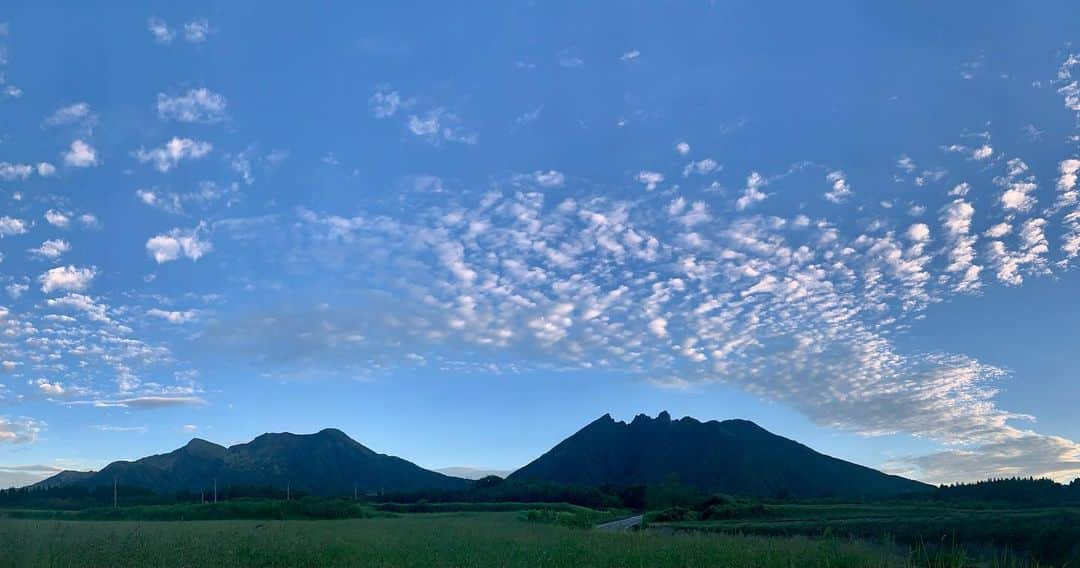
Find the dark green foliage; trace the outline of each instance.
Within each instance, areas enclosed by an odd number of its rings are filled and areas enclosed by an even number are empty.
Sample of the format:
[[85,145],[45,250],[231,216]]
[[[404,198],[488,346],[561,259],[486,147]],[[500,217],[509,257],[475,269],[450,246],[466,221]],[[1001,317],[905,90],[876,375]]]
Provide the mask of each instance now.
[[550,483],[524,483],[508,481],[492,484],[482,480],[465,489],[457,490],[430,490],[388,493],[377,497],[378,500],[402,503],[433,502],[520,502],[543,503],[570,503],[575,505],[593,508],[612,508],[616,507],[641,508],[623,503],[619,489],[611,487],[591,487]]
[[666,535],[647,532],[616,533],[568,528],[560,522],[524,522],[516,513],[469,513],[449,515],[409,515],[393,518],[317,521],[221,521],[174,523],[28,521],[0,519],[0,566],[35,567],[71,567],[75,566],[180,568],[299,567],[429,568],[434,567],[572,568],[587,567],[754,567],[758,568],[825,567],[897,568],[903,566],[903,552],[871,544],[830,539],[746,537],[723,535]]
[[132,462],[113,462],[97,473],[63,472],[38,484],[42,487],[73,486],[89,487],[112,486],[114,479],[123,486],[147,488],[161,495],[179,491],[210,494],[216,479],[219,494],[231,487],[272,487],[282,491],[291,486],[291,491],[328,496],[351,496],[354,492],[379,494],[384,492],[429,489],[451,490],[468,487],[468,481],[426,470],[401,458],[377,453],[353,440],[339,430],[327,429],[311,435],[265,434],[248,443],[227,448],[195,438],[185,446],[170,453],[151,456]]
[[674,522],[693,521],[698,520],[697,512],[683,507],[674,507],[648,513],[645,519],[647,523],[657,523]]
[[823,536],[877,540],[884,539],[929,555],[930,561],[916,565],[950,566],[949,559],[964,557],[968,559],[995,552],[1039,563],[1043,566],[1077,565],[1080,560],[1080,508],[984,507],[925,501],[924,502],[864,504],[820,503],[764,503],[759,510],[750,502],[730,519],[702,519],[699,511],[697,520],[669,521],[666,526],[670,529],[778,536]]
[[[742,420],[700,422],[689,417],[674,421],[665,411],[654,419],[640,414],[630,423],[617,422],[606,414],[562,442],[541,457],[510,475],[507,481],[526,482],[542,481],[587,486],[609,485],[623,487],[646,485],[657,488],[668,486],[673,475],[678,477],[678,485],[705,491],[773,498],[810,498],[896,495],[930,492],[930,486],[823,455],[791,440],[772,434],[750,422]],[[676,496],[668,495],[659,499],[674,502]],[[654,506],[646,495],[647,505]]]
[[1044,506],[1070,504],[1080,504],[1080,479],[1073,480],[1069,485],[1062,485],[1046,478],[1005,478],[987,480],[974,483],[961,483],[939,487],[934,495],[935,499],[946,501],[971,501],[975,502],[1004,503],[1033,506]]
[[599,523],[614,519],[610,513],[581,508],[576,508],[568,510],[563,510],[548,508],[530,509],[520,516],[521,519],[530,522],[546,524],[552,524],[569,527],[582,528],[590,528]]
[[77,511],[43,511],[21,510],[0,512],[0,517],[35,519],[53,519],[87,521],[186,521],[247,519],[252,520],[321,520],[371,517],[377,514],[370,506],[341,499],[329,499],[314,497],[307,497],[291,501],[243,498],[216,503],[180,503],[168,505],[141,505],[122,507],[104,507],[90,508]]

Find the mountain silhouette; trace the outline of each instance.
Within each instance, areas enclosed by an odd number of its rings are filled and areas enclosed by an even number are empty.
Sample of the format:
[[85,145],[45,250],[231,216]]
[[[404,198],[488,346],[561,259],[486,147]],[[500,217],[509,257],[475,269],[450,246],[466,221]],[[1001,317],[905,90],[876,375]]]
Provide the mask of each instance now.
[[247,443],[226,447],[196,438],[177,450],[132,461],[116,461],[97,472],[61,472],[35,485],[45,487],[77,485],[87,487],[110,486],[114,483],[144,488],[160,493],[208,490],[216,482],[219,487],[232,486],[290,488],[294,491],[320,495],[351,495],[354,489],[364,493],[375,492],[410,491],[425,489],[462,489],[471,482],[424,469],[399,457],[376,453],[337,429],[325,429],[315,434],[270,433],[264,434]]
[[673,421],[666,411],[654,418],[641,414],[628,424],[604,415],[560,443],[543,455],[510,475],[508,481],[547,482],[593,486],[608,484],[617,486],[658,485],[674,481],[706,491],[748,496],[839,497],[894,495],[931,490],[931,486],[821,454],[800,443],[771,433],[750,421],[734,420],[701,422],[689,417]]

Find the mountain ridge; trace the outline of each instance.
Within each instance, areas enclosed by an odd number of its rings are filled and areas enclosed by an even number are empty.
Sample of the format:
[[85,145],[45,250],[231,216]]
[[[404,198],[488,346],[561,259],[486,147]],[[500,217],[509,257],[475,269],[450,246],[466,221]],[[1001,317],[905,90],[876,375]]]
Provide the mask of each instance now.
[[[772,433],[750,420],[738,419],[700,421],[687,415],[676,420],[665,410],[653,418],[641,413],[628,422],[616,420],[607,412],[526,465],[507,475],[509,481],[591,486],[661,485],[673,481],[705,491],[753,496],[838,497],[895,495],[929,490],[932,486],[822,454],[796,441]],[[97,472],[64,471],[33,485],[43,487],[74,485],[92,487],[116,483],[147,488],[160,493],[209,489],[215,481],[220,486],[275,487],[323,495],[466,489],[472,481],[423,468],[399,457],[373,451],[337,428],[325,428],[312,434],[264,433],[249,441],[225,447],[197,437],[173,451],[133,460],[112,462]]]
[[701,421],[687,416],[674,421],[666,410],[654,418],[639,413],[630,422],[616,421],[609,413],[599,417],[508,477],[510,481],[547,482],[592,486],[658,485],[674,481],[705,491],[758,496],[839,497],[894,495],[929,490],[932,486],[825,455],[795,441],[772,433],[751,421],[739,419]]
[[354,490],[363,492],[404,491],[427,489],[462,489],[469,481],[428,470],[396,456],[377,453],[336,428],[327,428],[311,434],[296,434],[288,432],[264,433],[247,442],[226,447],[197,437],[171,452],[152,455],[132,461],[116,461],[95,472],[63,471],[33,485],[39,487],[80,485],[86,487],[119,484],[141,487],[160,493],[207,490],[216,482],[218,486],[290,487],[294,490],[323,495],[351,494]]

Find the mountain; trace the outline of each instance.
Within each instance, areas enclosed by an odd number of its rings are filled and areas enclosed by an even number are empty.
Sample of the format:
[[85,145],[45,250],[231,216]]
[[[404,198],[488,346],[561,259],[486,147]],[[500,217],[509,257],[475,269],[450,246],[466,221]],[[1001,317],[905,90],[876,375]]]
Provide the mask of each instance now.
[[488,477],[493,476],[504,478],[512,472],[508,470],[504,470],[472,467],[468,466],[453,466],[434,470],[447,475],[472,480],[477,480]]
[[351,495],[355,488],[361,492],[406,491],[425,489],[460,489],[468,486],[468,481],[424,469],[401,458],[377,453],[352,439],[340,430],[326,429],[314,434],[267,433],[247,443],[225,447],[197,438],[177,450],[132,461],[113,462],[98,472],[63,471],[35,485],[44,487],[77,485],[86,487],[111,486],[115,480],[121,485],[141,487],[163,493],[209,489],[216,480],[219,487],[235,486],[291,488],[296,491],[322,495]]
[[877,496],[929,491],[931,486],[824,455],[792,440],[773,434],[749,421],[735,420],[701,422],[689,417],[673,421],[667,412],[662,412],[654,419],[641,414],[628,424],[604,415],[560,443],[542,456],[510,475],[508,481],[549,482],[595,486],[606,484],[621,486],[662,484],[671,480],[703,490],[737,495],[760,496],[789,495],[793,497],[854,496]]

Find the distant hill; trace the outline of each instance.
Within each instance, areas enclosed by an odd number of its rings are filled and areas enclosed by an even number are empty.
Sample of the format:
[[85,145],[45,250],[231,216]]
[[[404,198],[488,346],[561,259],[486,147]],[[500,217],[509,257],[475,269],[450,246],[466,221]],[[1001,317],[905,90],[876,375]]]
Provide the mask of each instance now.
[[662,484],[674,480],[701,490],[748,496],[839,497],[892,495],[933,490],[931,486],[824,455],[794,441],[771,433],[749,421],[735,420],[701,422],[688,417],[673,421],[667,412],[662,412],[654,419],[641,414],[628,424],[604,415],[557,445],[547,453],[510,475],[508,481],[547,482],[593,486],[607,484],[622,486]]
[[478,468],[467,466],[452,466],[454,467],[439,468],[434,471],[447,475],[472,480],[477,480],[492,476],[504,478],[512,472],[508,470],[503,470],[482,468]]
[[121,485],[148,488],[160,494],[184,490],[195,491],[212,488],[215,478],[219,486],[275,487],[284,488],[288,484],[295,491],[321,495],[351,495],[355,486],[361,493],[374,492],[409,491],[425,489],[459,489],[469,486],[469,481],[427,470],[398,457],[377,453],[352,439],[340,430],[326,429],[314,434],[269,433],[261,435],[248,443],[225,447],[200,439],[194,439],[184,446],[169,453],[146,457],[132,462],[124,461],[113,462],[98,472],[64,471],[36,484],[43,487],[72,486],[94,487],[113,484],[114,479]]

